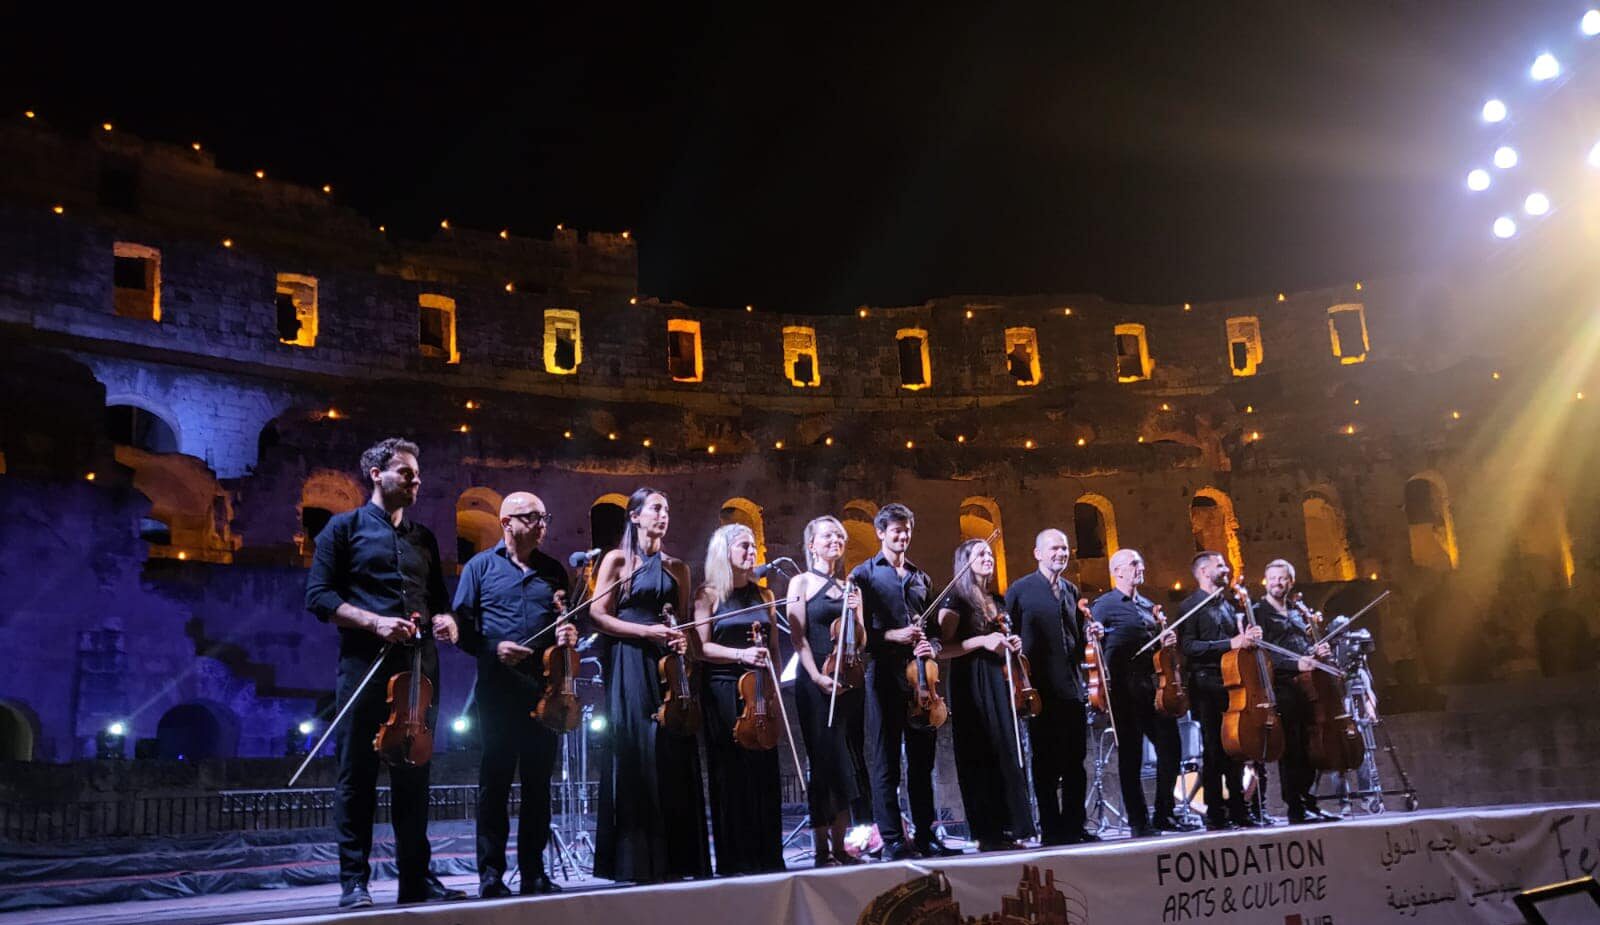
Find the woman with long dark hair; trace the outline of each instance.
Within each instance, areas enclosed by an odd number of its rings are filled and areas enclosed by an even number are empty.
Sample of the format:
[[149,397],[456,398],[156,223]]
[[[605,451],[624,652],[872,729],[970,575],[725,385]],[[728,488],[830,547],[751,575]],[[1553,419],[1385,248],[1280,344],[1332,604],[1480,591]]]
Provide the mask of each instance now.
[[995,620],[1004,608],[994,589],[996,563],[992,548],[981,538],[962,542],[954,555],[953,570],[960,576],[938,617],[944,647],[940,656],[949,664],[950,718],[959,786],[971,835],[982,852],[1020,848],[1019,841],[1035,833],[1025,773],[1018,759],[1017,733],[1007,672],[1007,652],[1014,672],[1021,639],[1000,631]]
[[641,882],[709,876],[710,868],[697,738],[670,732],[654,719],[664,696],[657,662],[669,653],[691,653],[685,633],[662,622],[663,605],[671,604],[681,618],[688,613],[690,580],[687,565],[661,551],[669,520],[669,502],[664,492],[641,487],[628,499],[626,527],[619,548],[606,553],[597,572],[595,588],[603,590],[589,609],[596,628],[609,638],[604,668],[606,729],[599,734],[602,750],[594,874],[611,880]]
[[[778,687],[770,666],[778,642],[774,610],[758,610],[715,620],[715,616],[773,602],[772,593],[755,583],[757,548],[753,532],[746,525],[728,524],[715,531],[708,544],[703,585],[696,597],[694,619],[699,639],[705,681],[704,730],[709,772],[711,815],[717,874],[726,875],[784,870],[781,792],[777,749],[747,749],[734,740],[734,726],[741,710],[738,686],[745,672],[760,672],[769,691]],[[752,642],[752,625],[760,626],[761,643]],[[771,723],[782,725],[780,716],[770,716]]]

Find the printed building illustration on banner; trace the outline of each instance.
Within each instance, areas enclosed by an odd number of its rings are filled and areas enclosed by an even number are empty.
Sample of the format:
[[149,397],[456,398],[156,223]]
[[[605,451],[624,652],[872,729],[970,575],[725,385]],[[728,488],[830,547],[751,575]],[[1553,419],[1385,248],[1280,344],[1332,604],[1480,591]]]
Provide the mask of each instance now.
[[1054,870],[1042,870],[1038,865],[1024,865],[1015,895],[1000,896],[1000,911],[973,916],[963,916],[945,875],[938,871],[916,878],[879,895],[861,913],[856,925],[1085,925],[1088,921],[1086,900],[1081,893],[1069,885],[1064,885],[1071,897],[1057,887]]

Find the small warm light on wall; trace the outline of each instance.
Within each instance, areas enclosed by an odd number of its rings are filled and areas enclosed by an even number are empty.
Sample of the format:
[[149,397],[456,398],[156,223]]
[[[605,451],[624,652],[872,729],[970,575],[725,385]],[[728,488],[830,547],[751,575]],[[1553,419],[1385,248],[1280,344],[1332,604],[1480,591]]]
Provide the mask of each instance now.
[[914,441],[908,439],[905,443],[905,449],[914,449]]
[[449,219],[443,219],[440,223],[440,228],[443,230],[447,230],[450,228]]
[[255,177],[259,180],[264,180],[266,175],[264,170],[260,169],[255,171]]
[[1353,400],[1353,406],[1358,406],[1361,404],[1361,400],[1358,398]]
[[1281,292],[1277,294],[1277,301],[1281,303],[1282,302],[1286,301],[1286,297],[1284,293]]
[[26,110],[24,113],[26,119],[32,119],[36,118],[36,113],[32,110]]
[[1024,445],[1025,449],[1031,450],[1036,448],[1036,442],[1032,439],[1026,439]]
[[1501,378],[1501,374],[1498,370],[1491,372],[1491,378],[1494,380],[1498,380]]
[[96,477],[96,473],[92,471],[86,473],[84,477],[86,481],[94,481]]
[[959,434],[957,437],[958,444],[963,444],[966,442],[967,438],[965,434]]
[[625,240],[631,239],[631,231],[625,230],[621,233],[621,237]]
[[1183,311],[1188,312],[1192,310],[1192,306],[1191,303],[1185,302],[1183,305]]
[[618,439],[617,433],[613,432],[609,432],[607,435],[608,440],[613,441]]
[[1355,433],[1355,429],[1354,425],[1347,425],[1342,432],[1347,435],[1352,435]]
[[824,445],[831,447],[834,443],[834,439],[831,435],[824,438]]
[[230,238],[224,238],[221,243],[224,248],[232,248],[234,241]]
[[57,215],[63,215],[65,210],[63,206],[58,204],[52,207],[53,213]]
[[563,437],[566,439],[572,439],[574,433],[570,430],[565,430],[563,433]]
[[1261,437],[1260,433],[1257,431],[1252,431],[1249,435],[1249,440],[1253,442],[1255,441],[1259,441]]
[[1254,410],[1253,405],[1247,405],[1245,409],[1245,413],[1249,414],[1253,414]]
[[180,560],[187,560],[187,551],[179,551],[176,557]]
[[629,304],[635,306],[638,304],[639,300],[637,296],[629,297]]
[[323,184],[322,191],[326,194],[331,194],[333,190],[331,184]]
[[780,440],[776,440],[774,444],[774,450],[780,450],[784,449],[784,441]]
[[511,293],[515,291],[514,283],[509,281],[505,284],[504,288],[507,293]]
[[971,309],[967,309],[965,313],[966,319],[971,319],[974,317],[974,313]]
[[336,420],[340,419],[342,416],[341,412],[336,408],[329,408],[325,415],[327,419]]
[[458,426],[457,431],[463,434],[470,432],[469,424],[463,423]]
[[509,237],[509,229],[502,229],[499,233],[499,237],[503,240],[507,240]]
[[1581,391],[1575,392],[1575,400],[1583,400],[1585,394]]
[[1361,281],[1356,281],[1353,288],[1357,291],[1363,291],[1363,285]]
[[1069,317],[1073,315],[1073,310],[1071,307],[1067,307],[1063,309],[1063,315]]
[[865,307],[861,307],[863,308],[858,309],[858,317],[865,319],[868,315],[868,311]]
[[1175,581],[1172,586],[1172,591],[1178,591],[1182,590],[1182,585],[1181,581]]
[[753,312],[753,305],[747,304],[745,307],[746,312],[749,313]]
[[559,232],[564,231],[564,223],[556,223],[555,230]]
[[1170,411],[1170,403],[1163,402],[1160,407],[1160,410],[1164,412]]
[[1087,442],[1086,438],[1082,437],[1078,437],[1076,441],[1076,445],[1080,447],[1085,446]]
[[712,444],[707,446],[707,451],[708,455],[714,455],[716,452],[716,445]]
[[466,410],[476,410],[481,406],[474,400],[468,399],[470,400],[465,401],[464,406]]
[[1369,574],[1369,580],[1374,581],[1379,579],[1378,573],[1374,572]]
[[649,449],[652,445],[652,440],[649,438],[644,438],[642,441],[642,446]]
[[386,233],[386,226],[381,224],[377,227],[380,233]]
[[1137,437],[1136,442],[1141,444],[1145,442],[1145,439],[1143,435]]
[[1457,410],[1452,410],[1451,415],[1452,419],[1457,420],[1461,419],[1461,413]]
[[107,132],[111,132],[113,130],[113,126],[111,122],[107,122],[102,124],[102,129]]
[[192,142],[192,149],[197,152],[202,151],[202,146],[200,142]]

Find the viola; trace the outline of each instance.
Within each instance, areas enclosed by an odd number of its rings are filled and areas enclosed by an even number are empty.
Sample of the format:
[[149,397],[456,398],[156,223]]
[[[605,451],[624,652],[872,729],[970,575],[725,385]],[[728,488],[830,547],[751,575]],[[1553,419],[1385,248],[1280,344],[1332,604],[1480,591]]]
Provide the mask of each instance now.
[[[771,750],[777,745],[780,729],[778,718],[782,706],[775,701],[780,695],[776,687],[770,680],[766,666],[760,666],[745,672],[737,682],[738,693],[744,708],[734,722],[733,735],[735,742],[742,747],[754,751]],[[766,648],[767,640],[761,623],[752,623],[750,634],[752,646]]]
[[844,588],[844,600],[840,616],[830,624],[830,639],[835,643],[825,660],[823,671],[845,688],[860,688],[865,686],[865,661],[862,655],[862,644],[866,631],[864,621],[859,611],[852,612],[850,602],[853,589],[852,582],[847,579]]
[[[543,663],[545,683],[544,691],[534,710],[530,714],[535,720],[558,733],[567,733],[576,729],[582,718],[582,708],[576,692],[575,681],[580,669],[580,660],[575,647],[557,644],[547,648],[543,654]],[[564,597],[559,591],[556,596],[555,605],[557,611],[564,609]]]
[[395,767],[418,766],[430,762],[433,745],[433,731],[428,720],[434,694],[433,685],[422,669],[422,639],[426,628],[420,613],[413,612],[410,617],[417,629],[407,644],[411,650],[409,669],[398,672],[390,677],[387,687],[387,701],[391,713],[379,728],[372,744],[384,762]]
[[[654,718],[666,729],[680,736],[691,737],[698,734],[702,719],[698,698],[699,684],[695,662],[683,654],[673,650],[659,660],[658,666],[664,690],[662,702]],[[674,606],[669,603],[662,605],[661,618],[668,627],[677,628],[678,624]]]
[[[1222,740],[1225,753],[1238,760],[1270,762],[1281,760],[1285,745],[1284,731],[1278,713],[1271,669],[1262,647],[1230,649],[1221,656],[1221,670],[1230,700],[1223,717]],[[1234,589],[1244,615],[1239,618],[1239,630],[1255,625],[1253,611],[1247,590],[1240,584]]]
[[[912,688],[912,695],[907,704],[907,721],[914,729],[935,729],[943,725],[948,720],[949,712],[947,703],[939,692],[939,668],[936,659],[914,656],[906,666],[906,677]],[[916,625],[921,629],[924,625],[924,615],[919,615]]]
[[[1329,771],[1345,771],[1358,769],[1364,760],[1366,748],[1361,731],[1351,715],[1344,681],[1326,672],[1313,669],[1297,673],[1295,683],[1310,705],[1310,727],[1308,731],[1308,751],[1311,764],[1315,769]],[[1314,646],[1322,640],[1322,617],[1304,604],[1302,596],[1296,593],[1290,603],[1303,614],[1307,621],[1307,635]]]
[[[1082,667],[1086,691],[1086,699],[1090,707],[1106,715],[1110,715],[1109,668],[1101,640],[1096,638],[1086,640]],[[1087,598],[1079,598],[1078,608],[1085,625],[1094,621]]]
[[[1176,646],[1161,646],[1156,649],[1152,657],[1157,683],[1155,695],[1155,707],[1158,713],[1178,719],[1190,711],[1190,699],[1183,682],[1185,663],[1180,649]],[[1167,623],[1161,605],[1153,605],[1153,612],[1161,633],[1167,632]]]
[[[1014,708],[1018,716],[1038,716],[1042,709],[1042,699],[1031,683],[1030,664],[1028,657],[1020,653],[1014,653],[1008,648],[1004,649],[1008,670],[1015,664],[1015,673],[1012,680]],[[1000,632],[1008,638],[1012,635],[1008,616],[1003,610],[993,618]]]

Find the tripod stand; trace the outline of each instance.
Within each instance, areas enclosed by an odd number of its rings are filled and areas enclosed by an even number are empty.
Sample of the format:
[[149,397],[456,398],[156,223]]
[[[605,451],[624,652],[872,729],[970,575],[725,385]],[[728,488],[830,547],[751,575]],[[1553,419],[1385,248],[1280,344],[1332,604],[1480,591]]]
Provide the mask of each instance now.
[[[1373,651],[1373,643],[1368,630],[1359,630],[1347,634],[1341,641],[1341,651],[1348,680],[1346,710],[1354,718],[1366,751],[1359,769],[1339,775],[1339,796],[1341,808],[1348,814],[1357,803],[1364,801],[1363,809],[1371,815],[1386,812],[1384,796],[1403,796],[1406,811],[1415,811],[1419,805],[1417,793],[1371,697],[1371,678],[1367,662],[1368,655]],[[1378,737],[1381,733],[1381,744],[1400,780],[1399,789],[1384,789],[1377,766]],[[1355,788],[1350,787],[1350,773],[1355,775]]]
[[1098,736],[1094,734],[1094,712],[1087,711],[1087,735],[1095,743],[1093,771],[1085,808],[1086,821],[1094,824],[1094,834],[1103,834],[1110,831],[1121,833],[1129,830],[1125,814],[1107,798],[1104,782],[1105,773],[1112,764],[1112,759],[1116,746],[1114,742],[1115,734],[1109,724]]
[[563,735],[558,785],[559,816],[551,820],[550,839],[546,849],[547,862],[552,872],[559,870],[562,879],[586,879],[593,870],[595,847],[586,821],[591,811],[588,786],[588,738],[594,716],[594,705],[585,704],[582,711],[582,719],[574,734]]

